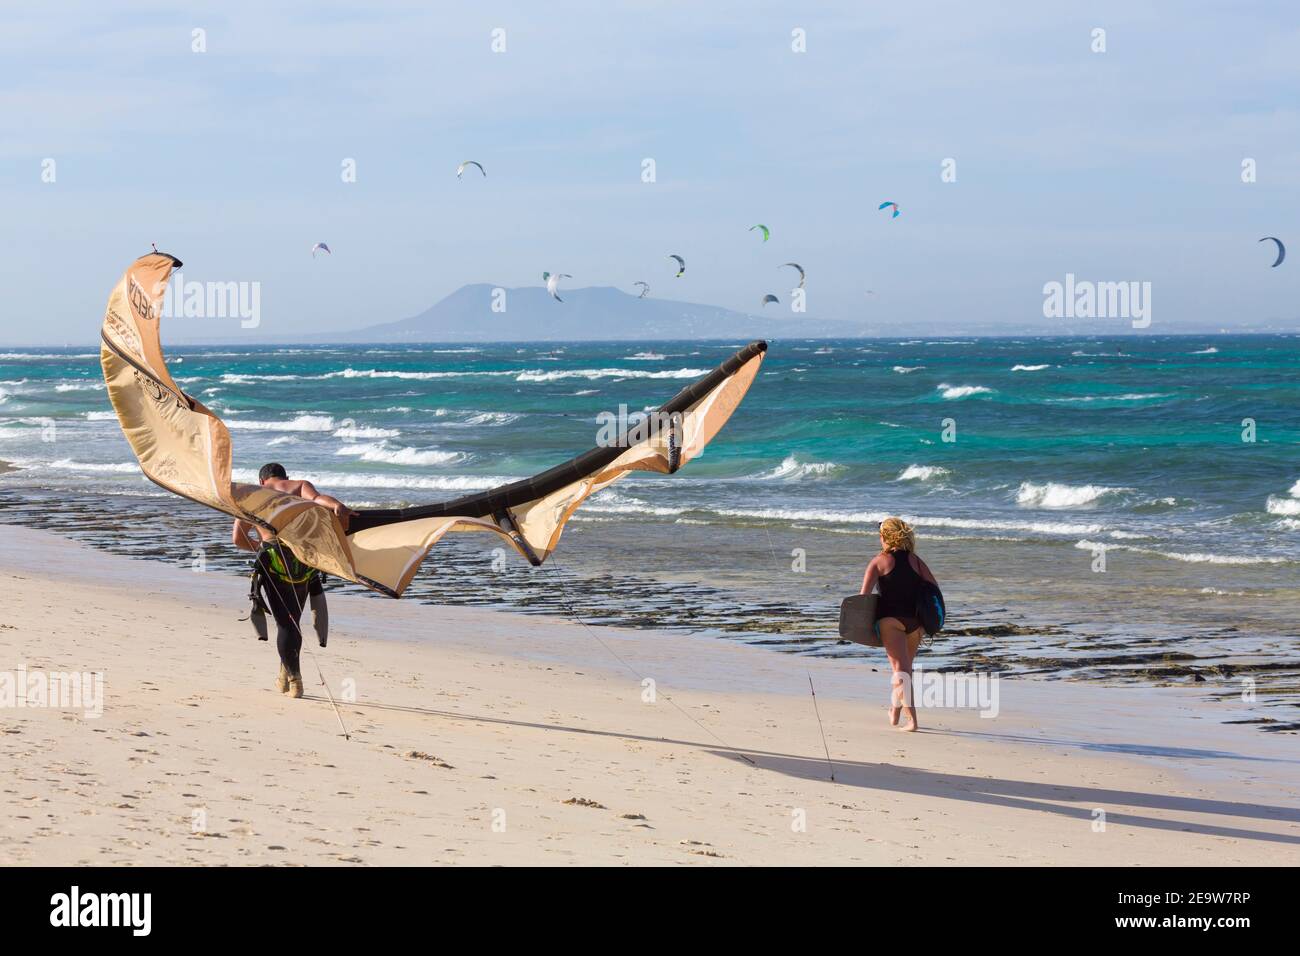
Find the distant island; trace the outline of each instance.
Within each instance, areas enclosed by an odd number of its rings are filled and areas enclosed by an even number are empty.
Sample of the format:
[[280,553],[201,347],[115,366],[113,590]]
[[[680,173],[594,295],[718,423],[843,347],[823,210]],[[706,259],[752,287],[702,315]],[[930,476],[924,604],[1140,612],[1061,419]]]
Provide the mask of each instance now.
[[463,286],[417,316],[351,331],[324,333],[315,337],[319,341],[388,343],[514,341],[668,340],[730,338],[846,338],[867,335],[865,323],[813,319],[790,313],[788,303],[768,306],[769,314],[748,314],[714,306],[633,295],[613,287],[560,288],[561,303],[540,287],[507,288],[483,283]]

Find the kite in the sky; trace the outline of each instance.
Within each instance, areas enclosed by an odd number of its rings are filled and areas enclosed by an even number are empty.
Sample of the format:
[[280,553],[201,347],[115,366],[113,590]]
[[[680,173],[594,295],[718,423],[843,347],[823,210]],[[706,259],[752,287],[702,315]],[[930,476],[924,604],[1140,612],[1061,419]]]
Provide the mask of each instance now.
[[546,282],[546,287],[549,294],[558,301],[563,302],[558,293],[558,283],[561,278],[570,278],[573,276],[566,274],[552,274],[548,272],[544,272],[543,277]]
[[684,258],[675,254],[671,254],[667,257],[677,261],[680,267],[678,271],[675,275],[675,277],[680,277],[684,274],[686,266]]
[[533,476],[444,502],[401,508],[360,510],[348,517],[346,529],[330,508],[268,487],[232,480],[232,436],[220,418],[179,386],[169,372],[160,342],[160,319],[167,282],[180,261],[164,253],[150,253],[132,263],[111,292],[101,330],[101,361],[109,399],[144,475],[168,491],[254,525],[269,537],[284,543],[303,564],[392,597],[401,597],[430,550],[450,531],[485,531],[497,534],[536,567],[556,550],[564,526],[585,499],[631,471],[671,474],[701,454],[736,409],[758,373],[767,345],[759,340],[743,348],[660,407],[652,419],[668,423],[647,435],[640,423],[614,440]]
[[458,179],[463,179],[463,174],[467,166],[474,166],[478,168],[485,179],[486,173],[482,165],[476,161],[471,160],[467,160],[460,163],[457,168],[457,175]]
[[770,230],[765,224],[757,224],[750,227],[749,231],[753,231],[756,229],[761,230],[763,239],[765,243],[770,237]]
[[1271,241],[1275,243],[1277,247],[1277,258],[1271,267],[1278,267],[1283,261],[1286,254],[1286,250],[1284,245],[1281,240],[1275,237],[1264,237],[1259,240],[1259,242]]
[[900,210],[896,202],[889,201],[881,202],[878,208],[879,210],[883,210],[892,206],[892,214],[891,218],[896,218],[900,215]]
[[769,293],[764,296],[761,305],[765,307],[770,302],[779,304],[779,299],[776,295]]
[[643,281],[634,282],[634,286],[642,287],[642,291],[638,297],[639,298],[645,298],[648,294],[650,290],[649,284]]
[[314,244],[311,250],[312,257],[315,258],[318,251],[333,255],[327,244],[323,242],[319,242]]
[[778,267],[794,267],[800,274],[799,288],[804,288],[806,276],[803,267],[797,263],[793,262],[787,262]]

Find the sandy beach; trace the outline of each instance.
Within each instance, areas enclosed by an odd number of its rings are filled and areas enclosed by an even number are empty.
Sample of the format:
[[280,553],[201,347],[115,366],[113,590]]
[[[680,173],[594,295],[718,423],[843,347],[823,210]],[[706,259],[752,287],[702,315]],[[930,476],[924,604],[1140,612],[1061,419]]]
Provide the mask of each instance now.
[[[1119,688],[1058,682],[1002,681],[996,719],[970,709],[922,708],[922,733],[904,734],[885,723],[886,674],[857,662],[807,661],[740,644],[491,611],[333,595],[331,644],[303,657],[308,698],[290,701],[273,690],[276,655],[244,622],[245,579],[103,554],[45,532],[8,526],[0,568],[5,597],[0,614],[0,672],[103,672],[102,708],[6,705],[0,712],[0,744],[11,773],[4,787],[0,863],[33,865],[820,864],[1295,865],[1300,858],[1300,763],[1293,737],[1219,723],[1213,705],[1173,688]],[[830,763],[807,685],[812,676]],[[318,675],[318,665],[339,708],[337,717]]]

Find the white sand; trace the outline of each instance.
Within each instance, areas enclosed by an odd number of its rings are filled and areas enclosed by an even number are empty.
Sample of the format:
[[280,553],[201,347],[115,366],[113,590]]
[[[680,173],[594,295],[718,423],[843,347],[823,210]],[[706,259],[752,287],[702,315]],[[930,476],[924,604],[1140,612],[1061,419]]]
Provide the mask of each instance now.
[[[568,621],[331,594],[335,630],[328,649],[303,656],[309,699],[294,701],[275,693],[276,654],[236,618],[245,613],[245,579],[99,554],[46,533],[7,526],[0,562],[0,671],[103,671],[106,701],[99,718],[72,709],[0,708],[0,751],[7,767],[0,820],[0,863],[39,864],[693,864],[1295,864],[1300,861],[1300,755],[1294,738],[1221,723],[1220,711],[1182,691],[1004,680],[996,720],[966,710],[922,709],[923,733],[904,734],[885,723],[886,675],[857,662],[816,662],[709,638],[581,627]],[[836,777],[832,784],[805,676],[812,672]],[[316,675],[318,660],[338,699],[352,738],[345,740]],[[644,703],[639,673],[657,681],[658,702]],[[1094,827],[1095,810],[1106,812],[1104,833]]]

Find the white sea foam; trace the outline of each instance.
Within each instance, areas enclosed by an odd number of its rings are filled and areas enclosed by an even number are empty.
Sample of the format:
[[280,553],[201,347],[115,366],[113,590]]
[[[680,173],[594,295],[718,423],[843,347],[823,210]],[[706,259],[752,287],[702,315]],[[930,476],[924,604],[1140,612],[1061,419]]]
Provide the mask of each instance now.
[[952,386],[945,383],[940,383],[937,388],[945,400],[953,400],[960,399],[975,395],[993,393],[993,389],[982,386]]
[[895,480],[900,481],[927,481],[933,478],[939,478],[950,474],[949,469],[938,466],[927,466],[912,464],[902,471]]
[[842,466],[832,462],[800,462],[795,455],[789,455],[777,467],[752,477],[758,480],[792,480],[792,481],[830,477],[843,470]]
[[291,444],[297,444],[301,443],[301,439],[295,435],[291,434],[285,434],[272,439],[267,442],[268,446],[277,446]]
[[403,350],[393,350],[393,354],[427,353],[428,354],[450,354],[477,353],[482,351],[482,348],[468,347],[463,348],[445,349],[425,349]]
[[[942,527],[976,531],[1010,531],[1057,536],[1071,536],[1102,533],[1104,529],[1102,525],[1071,522],[1025,521],[994,519],[957,518],[936,516],[898,515],[907,522],[919,527]],[[711,509],[715,514],[728,517],[818,522],[853,525],[873,530],[878,523],[891,515],[888,511],[858,512],[812,509],[771,508],[767,509]]]
[[598,369],[560,370],[553,371],[527,370],[518,374],[516,381],[520,382],[543,383],[573,378],[593,379],[613,377],[617,378],[656,379],[693,379],[708,374],[708,370],[687,368],[658,371],[650,371],[631,369],[604,368]]
[[1047,399],[1048,402],[1059,403],[1108,401],[1138,401],[1172,397],[1166,393],[1126,393],[1118,395],[1087,396]]
[[278,374],[232,373],[223,373],[219,380],[226,384],[244,385],[259,382],[299,380],[305,377],[295,374]]
[[106,387],[103,382],[83,381],[74,382],[59,384],[55,386],[55,391],[60,392],[98,390],[102,390]]
[[1300,516],[1300,497],[1293,497],[1285,498],[1277,496],[1270,496],[1267,501],[1266,508],[1268,513],[1277,516]]
[[[493,427],[507,425],[523,417],[521,413],[491,412],[482,411],[478,412],[461,411],[456,414],[470,414],[467,419],[460,421],[451,421],[438,423],[443,427],[453,428],[476,427]],[[436,413],[440,418],[452,413],[449,409],[437,409]]]
[[[140,473],[139,465],[135,462],[123,463],[97,463],[81,462],[71,459],[61,459],[53,462],[44,463],[42,467],[81,472],[128,473],[134,472]],[[28,464],[37,464],[30,461]]]
[[1220,351],[1215,347],[1211,346],[1201,350],[1188,353],[1194,355],[1201,355],[1216,354]]
[[400,432],[395,429],[352,425],[340,427],[333,432],[334,437],[349,439],[382,439],[398,437]]
[[682,514],[689,509],[652,505],[637,498],[609,490],[596,493],[582,509],[590,513],[649,515],[663,517],[674,517]]
[[469,377],[513,376],[520,373],[516,371],[428,371],[420,372],[412,371],[365,369],[361,370],[350,368],[327,373],[313,378],[360,378],[418,380],[432,380],[448,378]]
[[[322,490],[345,488],[408,490],[424,490],[462,492],[483,490],[517,480],[517,477],[486,476],[414,476],[343,473],[311,473],[304,475]],[[249,469],[236,469],[232,476],[236,481],[256,483],[258,473]]]
[[273,431],[299,431],[316,432],[333,431],[336,427],[334,419],[328,416],[302,414],[286,422],[272,422],[252,420],[244,421],[227,421],[227,426],[232,429]]
[[893,372],[900,374],[907,374],[915,371],[924,369],[924,366],[916,366],[912,367],[898,366],[893,366]]
[[113,411],[90,411],[85,413],[86,420],[91,421],[100,421],[117,420],[117,414]]
[[1039,371],[1052,367],[1048,364],[1028,365],[1018,364],[1012,367],[1011,371]]
[[388,448],[383,442],[373,443],[348,444],[336,449],[335,454],[354,456],[363,461],[403,465],[445,465],[463,460],[465,456],[462,453],[436,450],[422,450],[410,447]]
[[61,354],[45,353],[0,352],[0,361],[43,360],[82,360],[98,358],[98,353]]
[[1132,490],[1128,489],[1088,484],[1075,486],[1053,482],[1040,483],[1024,482],[1019,486],[1016,496],[1017,504],[1023,507],[1044,508],[1048,509],[1085,507],[1094,504],[1105,495]]
[[632,355],[624,357],[624,360],[635,361],[658,361],[666,359],[666,355],[660,353],[650,352],[639,352]]
[[1173,552],[1133,546],[1101,543],[1088,540],[1079,540],[1075,545],[1077,549],[1092,551],[1124,550],[1189,563],[1199,563],[1219,565],[1248,565],[1289,563],[1287,558],[1252,555],[1224,555],[1201,552]]

